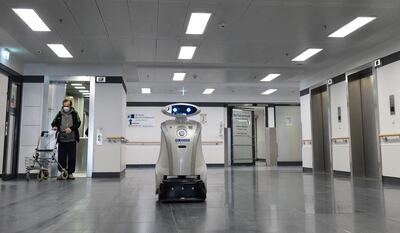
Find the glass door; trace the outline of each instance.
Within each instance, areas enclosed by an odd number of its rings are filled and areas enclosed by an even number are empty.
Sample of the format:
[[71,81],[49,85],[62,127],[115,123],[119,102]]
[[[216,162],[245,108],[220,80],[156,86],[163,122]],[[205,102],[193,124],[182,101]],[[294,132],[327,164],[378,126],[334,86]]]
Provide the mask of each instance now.
[[6,119],[5,128],[5,135],[3,165],[3,170],[2,179],[6,180],[14,178],[17,176],[18,160],[19,131],[20,108],[21,92],[21,84],[22,83],[11,77],[10,76],[9,81],[7,97]]
[[255,164],[255,158],[254,123],[254,114],[251,110],[237,109],[232,109],[232,165],[246,165]]

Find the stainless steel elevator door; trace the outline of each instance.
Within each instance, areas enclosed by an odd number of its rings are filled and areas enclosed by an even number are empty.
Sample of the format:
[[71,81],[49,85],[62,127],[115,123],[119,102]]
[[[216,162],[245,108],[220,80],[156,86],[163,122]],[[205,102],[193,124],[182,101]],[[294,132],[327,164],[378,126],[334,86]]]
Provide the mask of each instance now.
[[349,82],[349,103],[350,125],[351,132],[352,172],[355,177],[379,178],[380,175],[378,155],[378,143],[376,126],[375,107],[374,103],[373,80],[373,76],[369,76]]
[[316,93],[312,94],[311,98],[312,130],[313,152],[313,168],[315,172],[324,172],[329,173],[331,172],[330,151],[329,133],[328,102],[328,95],[327,91],[323,91]]

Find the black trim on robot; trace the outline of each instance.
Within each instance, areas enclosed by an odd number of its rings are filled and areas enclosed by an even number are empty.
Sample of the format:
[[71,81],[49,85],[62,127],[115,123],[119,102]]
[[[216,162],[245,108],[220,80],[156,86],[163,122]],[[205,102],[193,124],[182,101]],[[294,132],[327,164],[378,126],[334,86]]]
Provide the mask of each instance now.
[[266,159],[257,158],[256,161],[259,162],[266,162]]
[[390,64],[400,60],[400,51],[393,53],[380,59],[381,61],[381,66],[389,65]]
[[342,74],[337,76],[333,78],[332,79],[332,84],[330,85],[333,85],[341,82],[346,80],[346,75],[344,74]]
[[105,82],[97,82],[97,77],[104,77],[102,76],[96,76],[96,83],[109,83],[107,84],[114,83],[121,83],[124,89],[125,93],[127,93],[127,89],[126,85],[122,76],[104,76],[105,78]]
[[302,161],[278,161],[277,164],[279,166],[302,166]]
[[348,80],[349,82],[361,79],[367,77],[371,76],[373,74],[372,69],[372,67],[369,67],[367,68],[352,74],[348,76]]
[[300,91],[300,96],[304,96],[309,94],[310,93],[310,89],[308,88],[304,89]]
[[204,182],[200,178],[200,176],[180,176],[182,175],[174,176],[167,176],[165,175],[160,185],[159,192],[159,201],[162,202],[203,202],[206,198],[206,188]]
[[344,171],[340,171],[334,170],[333,173],[334,176],[339,177],[351,177],[351,173],[349,172]]

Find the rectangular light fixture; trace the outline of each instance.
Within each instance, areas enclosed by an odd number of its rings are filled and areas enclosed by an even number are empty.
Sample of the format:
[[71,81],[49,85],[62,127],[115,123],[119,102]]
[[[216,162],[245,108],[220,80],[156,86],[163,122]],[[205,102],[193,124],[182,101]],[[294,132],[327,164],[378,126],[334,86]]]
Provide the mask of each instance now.
[[173,77],[173,81],[183,81],[185,77],[186,73],[174,73]]
[[78,89],[85,89],[85,87],[81,86],[76,86],[73,88]]
[[141,88],[141,93],[144,94],[151,94],[151,88]]
[[39,16],[33,9],[28,9],[14,8],[12,9],[30,28],[34,31],[50,31],[50,29],[48,27]]
[[269,89],[265,91],[261,94],[265,95],[268,95],[273,93],[277,91],[277,89]]
[[208,88],[204,90],[203,93],[204,94],[209,95],[207,94],[212,94],[213,93],[215,89],[213,88]]
[[360,28],[372,21],[376,19],[376,17],[358,17],[353,20],[336,31],[329,35],[329,37],[340,38],[346,37],[346,36]]
[[184,59],[189,60],[187,59],[192,59],[196,50],[196,46],[181,46],[180,51],[178,57],[178,59]]
[[82,84],[80,83],[71,83],[72,86],[82,86]]
[[306,61],[308,59],[321,51],[323,50],[319,48],[312,48],[305,50],[305,51],[296,57],[291,60],[293,61]]
[[280,74],[269,74],[260,81],[264,82],[268,82],[271,81],[280,76]]
[[71,58],[73,57],[68,50],[67,50],[63,44],[47,44],[47,45],[58,57],[63,58]]
[[84,93],[89,93],[89,91],[87,90],[79,90],[79,92]]
[[211,15],[211,13],[191,13],[191,15],[186,32],[186,34],[189,34],[200,35],[204,33],[206,27]]

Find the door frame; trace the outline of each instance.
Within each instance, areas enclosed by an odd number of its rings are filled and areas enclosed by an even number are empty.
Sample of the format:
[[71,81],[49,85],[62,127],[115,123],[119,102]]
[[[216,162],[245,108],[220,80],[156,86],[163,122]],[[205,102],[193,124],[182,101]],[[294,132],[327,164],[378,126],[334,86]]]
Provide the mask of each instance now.
[[233,114],[233,110],[236,109],[244,110],[240,107],[242,106],[229,106],[230,110],[228,112],[228,118],[230,122],[231,126],[230,131],[232,132],[230,133],[231,139],[231,165],[234,166],[254,166],[256,162],[255,153],[255,149],[256,143],[255,145],[254,125],[254,121],[255,121],[254,116],[254,112],[253,110],[249,110],[247,111],[251,111],[252,129],[252,162],[250,163],[235,163],[234,160],[234,153],[233,146],[234,148],[233,141],[233,118],[232,120]]
[[9,74],[8,79],[7,97],[6,110],[6,117],[5,121],[6,125],[6,130],[9,131],[9,101],[12,84],[16,83],[18,87],[17,94],[16,111],[15,115],[16,115],[15,121],[14,136],[12,166],[12,174],[7,174],[7,164],[8,160],[7,156],[9,135],[8,131],[4,138],[3,159],[3,167],[1,179],[6,180],[15,179],[18,175],[18,165],[20,134],[21,109],[23,84],[20,76],[10,76]]

